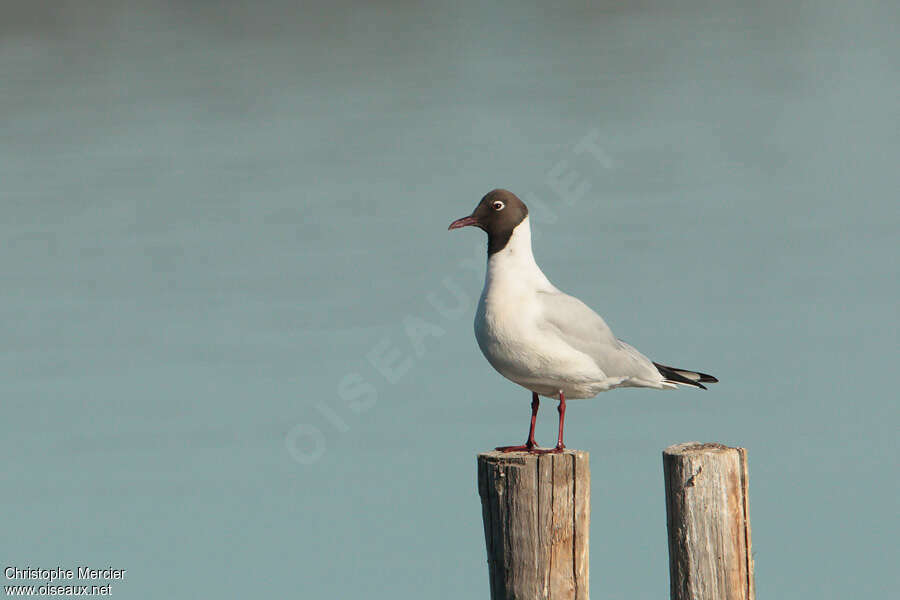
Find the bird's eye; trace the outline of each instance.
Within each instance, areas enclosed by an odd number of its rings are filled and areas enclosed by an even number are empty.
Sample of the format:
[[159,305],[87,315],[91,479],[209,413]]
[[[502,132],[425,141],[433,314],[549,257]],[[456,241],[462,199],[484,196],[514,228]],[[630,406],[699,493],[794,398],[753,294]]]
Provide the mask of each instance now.
[[501,201],[497,201],[493,202],[492,206],[494,210],[499,211],[505,208],[505,204]]

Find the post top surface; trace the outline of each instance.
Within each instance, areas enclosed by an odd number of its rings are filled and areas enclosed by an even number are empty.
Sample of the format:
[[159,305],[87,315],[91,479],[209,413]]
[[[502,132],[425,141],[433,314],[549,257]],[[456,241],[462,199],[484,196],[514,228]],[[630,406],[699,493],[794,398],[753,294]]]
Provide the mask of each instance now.
[[525,451],[505,452],[495,450],[478,453],[478,459],[493,462],[502,462],[523,463],[541,459],[550,460],[554,457],[569,456],[573,456],[578,460],[585,460],[589,458],[589,453],[585,451],[570,449],[568,448],[559,453],[548,453],[538,454]]
[[720,443],[714,442],[709,442],[703,443],[694,441],[692,442],[687,442],[671,445],[664,450],[664,454],[671,455],[698,454],[711,453],[716,454],[736,450],[742,450],[742,448],[736,447],[730,447]]

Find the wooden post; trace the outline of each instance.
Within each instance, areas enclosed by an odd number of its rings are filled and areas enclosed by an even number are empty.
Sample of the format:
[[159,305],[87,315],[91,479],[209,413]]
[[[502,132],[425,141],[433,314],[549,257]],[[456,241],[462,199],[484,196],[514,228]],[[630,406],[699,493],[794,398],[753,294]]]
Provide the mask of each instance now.
[[671,600],[755,600],[753,559],[751,552],[751,533],[748,504],[748,475],[746,450],[713,443],[688,442],[671,446],[663,452],[670,570]]
[[589,600],[589,553],[590,489],[589,456],[586,452],[567,450],[559,454],[543,454],[487,452],[478,455],[478,484],[482,505],[492,600]]

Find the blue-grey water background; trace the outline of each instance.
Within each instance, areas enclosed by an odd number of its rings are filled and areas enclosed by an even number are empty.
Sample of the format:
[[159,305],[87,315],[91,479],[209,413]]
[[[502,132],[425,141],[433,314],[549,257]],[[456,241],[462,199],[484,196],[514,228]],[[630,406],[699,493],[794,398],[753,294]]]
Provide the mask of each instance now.
[[[900,159],[900,4],[889,2],[733,2],[475,3],[109,2],[6,2],[0,26],[0,344],[2,529],[0,555],[4,566],[128,568],[112,593],[120,598],[485,598],[488,585],[475,472],[475,452],[524,438],[530,396],[492,371],[475,345],[470,325],[483,274],[483,233],[445,230],[493,187],[508,187],[532,204],[537,259],[553,282],[599,310],[619,335],[658,361],[715,373],[722,382],[708,392],[618,391],[570,404],[567,442],[591,453],[593,484],[591,571],[594,598],[659,599],[669,594],[661,449],[681,440],[719,441],[749,448],[754,551],[760,598],[885,598],[897,593],[897,328]],[[545,400],[537,439],[552,444],[556,413]]]

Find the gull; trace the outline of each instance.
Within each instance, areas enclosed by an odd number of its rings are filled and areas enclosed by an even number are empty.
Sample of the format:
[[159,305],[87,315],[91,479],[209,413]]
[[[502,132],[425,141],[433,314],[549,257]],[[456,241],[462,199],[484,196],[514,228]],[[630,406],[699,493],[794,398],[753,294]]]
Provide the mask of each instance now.
[[[563,432],[567,399],[591,398],[602,392],[621,387],[668,389],[684,386],[707,389],[703,384],[718,382],[716,378],[705,373],[667,366],[654,362],[614,335],[602,317],[577,298],[564,293],[553,285],[538,266],[532,252],[529,215],[527,206],[509,190],[495,189],[484,196],[471,214],[450,223],[449,230],[472,226],[483,229],[488,235],[486,277],[474,319],[475,336],[479,347],[487,360],[501,375],[532,392],[530,429],[525,445],[497,447],[500,451],[559,452],[564,451]],[[540,449],[533,438],[540,396],[558,398],[559,426],[557,446],[549,450]]]

